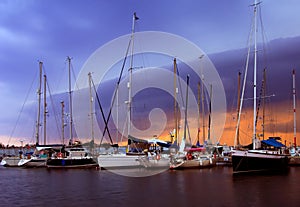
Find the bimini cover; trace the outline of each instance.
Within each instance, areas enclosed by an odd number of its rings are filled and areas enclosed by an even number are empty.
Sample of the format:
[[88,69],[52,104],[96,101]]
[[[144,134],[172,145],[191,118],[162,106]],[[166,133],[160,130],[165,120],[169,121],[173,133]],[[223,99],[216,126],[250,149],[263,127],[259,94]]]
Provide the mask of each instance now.
[[263,140],[261,141],[262,143],[267,145],[276,147],[277,148],[285,147],[285,145],[279,142],[273,138],[269,138],[268,140]]

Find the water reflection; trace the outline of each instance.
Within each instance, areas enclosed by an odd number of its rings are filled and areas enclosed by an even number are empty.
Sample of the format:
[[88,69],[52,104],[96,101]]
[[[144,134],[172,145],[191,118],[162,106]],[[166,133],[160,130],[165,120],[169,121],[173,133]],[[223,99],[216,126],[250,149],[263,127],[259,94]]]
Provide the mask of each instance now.
[[[257,207],[286,205],[293,206],[299,206],[300,198],[298,194],[300,191],[300,168],[291,168],[290,172],[284,175],[232,176],[232,168],[228,167],[217,167],[209,169],[177,170],[172,171],[168,170],[153,176],[141,177],[128,177],[105,170],[84,170],[80,169],[64,170],[30,169],[10,168],[0,167],[0,183],[2,191],[1,198],[1,206],[104,206],[141,206],[145,207],[162,206],[259,206]],[[140,173],[148,173],[145,169],[141,169]],[[125,172],[131,173],[132,169]]]

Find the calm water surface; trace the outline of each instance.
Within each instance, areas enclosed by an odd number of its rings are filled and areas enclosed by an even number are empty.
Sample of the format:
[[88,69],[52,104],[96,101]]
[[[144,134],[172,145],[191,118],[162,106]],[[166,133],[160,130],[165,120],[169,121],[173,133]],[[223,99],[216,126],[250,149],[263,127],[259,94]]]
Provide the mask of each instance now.
[[166,171],[154,176],[137,178],[122,176],[103,170],[60,170],[7,168],[1,167],[0,172],[1,197],[0,206],[99,206],[104,207],[113,206],[117,206],[121,207],[128,206],[154,207],[159,206],[187,206],[191,207],[196,206],[256,206],[260,207],[271,206],[300,206],[300,167],[291,167],[288,174],[280,175],[232,176],[232,169],[229,167],[218,167],[210,169],[173,171]]

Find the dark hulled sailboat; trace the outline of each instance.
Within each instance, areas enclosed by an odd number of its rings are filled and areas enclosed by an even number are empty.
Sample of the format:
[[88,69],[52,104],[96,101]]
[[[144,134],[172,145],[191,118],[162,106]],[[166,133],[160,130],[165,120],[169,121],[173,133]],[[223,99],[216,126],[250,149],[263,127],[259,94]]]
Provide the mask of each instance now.
[[[233,174],[241,173],[264,172],[283,172],[287,170],[289,158],[288,158],[287,154],[282,153],[283,150],[264,150],[260,149],[261,142],[256,136],[256,89],[257,50],[256,34],[257,30],[257,17],[257,10],[260,3],[255,0],[253,5],[254,11],[254,27],[252,31],[255,33],[254,40],[254,66],[253,101],[253,138],[252,142],[253,150],[234,150],[232,157]],[[243,91],[242,91],[240,108],[239,112],[240,114],[242,107],[243,99],[246,80],[246,76],[248,67],[249,57],[251,45],[249,44],[246,69],[245,74],[243,86]],[[240,115],[239,113],[237,126],[236,135],[239,127]],[[252,38],[250,34],[250,41]]]

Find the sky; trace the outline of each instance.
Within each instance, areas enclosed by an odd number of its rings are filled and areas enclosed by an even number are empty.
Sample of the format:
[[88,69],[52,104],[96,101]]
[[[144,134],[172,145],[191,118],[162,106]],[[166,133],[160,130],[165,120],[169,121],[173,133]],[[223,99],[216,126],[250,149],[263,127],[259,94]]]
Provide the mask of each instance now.
[[[42,1],[32,0],[0,0],[0,113],[0,142],[4,144],[18,143],[22,138],[31,143],[34,133],[34,123],[28,123],[24,117],[19,120],[24,100],[35,102],[36,98],[36,85],[38,70],[38,62],[42,61],[53,94],[64,94],[68,89],[66,56],[72,57],[72,69],[74,73],[74,80],[90,55],[101,46],[114,39],[131,32],[132,16],[135,11],[139,19],[136,25],[136,32],[149,31],[161,31],[178,35],[192,42],[204,51],[209,56],[219,72],[224,85],[227,97],[228,114],[234,108],[233,103],[228,101],[233,99],[235,93],[236,73],[244,67],[245,54],[252,16],[252,0],[241,1],[197,0],[184,1],[156,0],[149,1],[133,0],[98,0],[72,0],[46,0]],[[300,38],[300,19],[299,15],[300,2],[296,0],[278,1],[265,0],[261,3],[263,24],[268,49],[273,49],[268,60],[275,68],[270,76],[271,91],[280,91],[275,99],[277,104],[287,102],[283,107],[290,105],[289,86],[291,70],[296,68],[296,74],[300,72],[299,52]],[[36,116],[33,110],[32,117]],[[281,80],[281,84],[276,84]]]

